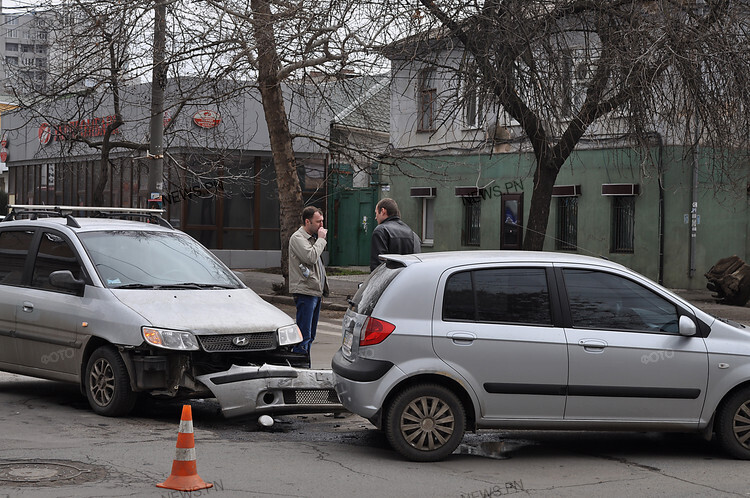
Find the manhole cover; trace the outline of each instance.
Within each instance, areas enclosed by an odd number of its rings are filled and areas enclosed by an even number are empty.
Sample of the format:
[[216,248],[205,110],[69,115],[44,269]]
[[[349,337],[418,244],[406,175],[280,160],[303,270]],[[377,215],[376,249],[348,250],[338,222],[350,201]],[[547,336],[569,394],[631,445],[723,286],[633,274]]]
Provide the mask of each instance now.
[[20,461],[0,462],[0,482],[10,483],[17,486],[32,485],[38,486],[43,485],[78,484],[102,479],[106,474],[106,470],[101,467],[91,465],[80,462],[59,460],[24,460]]

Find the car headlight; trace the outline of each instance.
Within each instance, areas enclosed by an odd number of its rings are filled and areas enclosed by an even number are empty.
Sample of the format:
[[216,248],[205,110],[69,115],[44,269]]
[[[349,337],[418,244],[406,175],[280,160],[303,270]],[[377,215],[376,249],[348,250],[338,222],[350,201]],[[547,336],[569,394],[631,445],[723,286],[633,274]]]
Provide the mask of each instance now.
[[278,341],[279,346],[295,344],[301,342],[303,339],[301,332],[296,324],[291,325],[285,326],[277,329]]
[[160,329],[149,327],[142,327],[142,334],[147,343],[162,348],[176,350],[199,350],[199,346],[195,337],[192,333],[183,331]]

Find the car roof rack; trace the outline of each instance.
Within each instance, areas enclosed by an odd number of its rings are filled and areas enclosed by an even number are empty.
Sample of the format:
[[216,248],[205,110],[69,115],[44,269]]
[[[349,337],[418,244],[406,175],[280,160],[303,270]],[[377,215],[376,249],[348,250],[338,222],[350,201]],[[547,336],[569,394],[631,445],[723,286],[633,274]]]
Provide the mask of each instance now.
[[[167,228],[174,228],[171,224],[161,216],[166,211],[162,209],[155,209],[111,207],[72,206],[30,205],[9,205],[10,211],[3,221],[14,221],[21,215],[26,215],[32,220],[41,217],[66,217],[66,224],[75,228],[81,228],[73,215],[74,212],[84,213],[83,217],[104,218],[119,218],[128,217],[145,218]],[[87,217],[85,213],[90,213]]]

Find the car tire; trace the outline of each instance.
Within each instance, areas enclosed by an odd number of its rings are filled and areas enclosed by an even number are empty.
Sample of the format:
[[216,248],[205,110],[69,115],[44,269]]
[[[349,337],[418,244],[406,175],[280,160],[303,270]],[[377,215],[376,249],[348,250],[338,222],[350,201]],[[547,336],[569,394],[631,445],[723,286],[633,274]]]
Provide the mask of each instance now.
[[424,462],[442,460],[452,453],[461,441],[465,430],[465,410],[459,398],[448,388],[435,384],[421,384],[407,388],[396,396],[386,411],[385,430],[387,438],[392,447],[409,460]]
[[719,442],[723,449],[735,458],[746,460],[750,460],[750,388],[743,388],[728,397],[721,405],[717,414],[715,433]]
[[88,361],[85,373],[85,390],[90,405],[97,414],[105,416],[114,417],[127,415],[135,405],[137,394],[131,390],[129,376],[123,360],[117,351],[112,346],[104,346],[95,350]]

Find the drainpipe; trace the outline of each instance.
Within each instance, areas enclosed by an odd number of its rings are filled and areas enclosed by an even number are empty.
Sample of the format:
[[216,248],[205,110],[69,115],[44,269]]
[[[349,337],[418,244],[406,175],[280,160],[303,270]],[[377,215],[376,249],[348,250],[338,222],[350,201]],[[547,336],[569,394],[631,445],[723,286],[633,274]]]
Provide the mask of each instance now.
[[665,194],[663,174],[663,142],[662,135],[658,132],[652,132],[656,138],[658,146],[657,173],[659,193],[658,204],[658,244],[659,248],[658,263],[658,284],[663,285],[664,281],[665,227]]
[[693,278],[696,271],[696,251],[698,215],[697,216],[698,202],[698,177],[699,155],[699,136],[700,138],[699,123],[700,123],[698,114],[696,112],[695,121],[695,135],[692,158],[692,164],[693,168],[692,175],[692,195],[690,215],[690,243],[689,247],[690,261],[690,265],[688,274],[689,278]]

